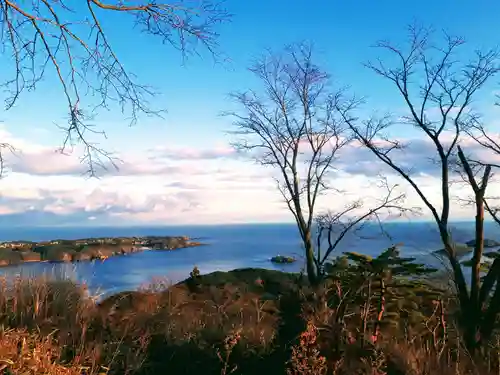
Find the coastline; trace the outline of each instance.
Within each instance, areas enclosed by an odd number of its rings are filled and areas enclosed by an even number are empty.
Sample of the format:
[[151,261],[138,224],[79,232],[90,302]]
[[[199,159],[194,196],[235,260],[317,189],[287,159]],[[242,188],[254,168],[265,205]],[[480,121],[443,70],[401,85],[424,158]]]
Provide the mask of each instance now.
[[13,267],[27,263],[58,263],[63,262],[72,263],[97,260],[104,261],[111,257],[119,256],[151,250],[161,250],[170,251],[184,248],[201,246],[206,244],[192,240],[186,236],[144,236],[140,237],[114,237],[86,238],[73,240],[57,239],[39,242],[19,240],[0,243],[0,267]]

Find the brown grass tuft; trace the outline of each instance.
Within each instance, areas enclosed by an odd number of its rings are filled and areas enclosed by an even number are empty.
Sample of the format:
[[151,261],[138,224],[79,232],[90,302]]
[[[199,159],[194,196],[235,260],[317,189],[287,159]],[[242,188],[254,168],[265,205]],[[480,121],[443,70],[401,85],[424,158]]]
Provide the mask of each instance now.
[[0,333],[0,374],[38,375],[42,374],[59,375],[81,375],[83,369],[79,366],[65,366],[59,363],[58,364],[61,353],[61,349],[51,336],[43,336],[24,330],[9,330]]

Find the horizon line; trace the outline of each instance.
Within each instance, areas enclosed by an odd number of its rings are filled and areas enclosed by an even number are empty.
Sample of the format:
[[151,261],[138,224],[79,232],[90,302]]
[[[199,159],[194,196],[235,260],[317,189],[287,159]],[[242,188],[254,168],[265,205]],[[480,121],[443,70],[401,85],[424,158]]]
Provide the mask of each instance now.
[[[140,224],[136,223],[130,224],[108,224],[94,225],[82,224],[60,225],[26,225],[26,224],[2,226],[2,229],[17,229],[38,228],[42,229],[57,228],[140,228],[164,228],[187,227],[206,227],[229,226],[264,226],[287,225],[296,225],[296,223],[291,221],[271,222],[255,222],[222,223],[218,223],[214,224],[210,223],[190,224]],[[388,220],[383,223],[387,224],[407,224],[428,223],[435,224],[434,219],[421,219],[419,220],[409,220],[405,221],[399,220]],[[458,219],[449,222],[449,224],[468,223],[474,223],[474,219]],[[492,224],[496,223],[493,219],[483,221],[486,224]]]

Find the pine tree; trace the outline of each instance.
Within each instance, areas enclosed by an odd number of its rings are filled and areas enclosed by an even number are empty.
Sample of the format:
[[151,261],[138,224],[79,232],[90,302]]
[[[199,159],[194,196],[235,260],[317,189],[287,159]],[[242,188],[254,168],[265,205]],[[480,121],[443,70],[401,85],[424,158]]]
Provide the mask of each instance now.
[[438,271],[417,262],[411,257],[401,257],[398,248],[394,246],[386,250],[375,258],[362,254],[347,252],[330,263],[325,268],[329,275],[329,279],[338,284],[343,295],[337,295],[330,299],[332,304],[336,304],[343,310],[341,315],[347,321],[341,322],[347,326],[357,326],[357,340],[365,341],[369,338],[372,343],[376,343],[382,331],[389,332],[395,331],[404,332],[422,336],[427,335],[434,343],[437,336],[443,337],[446,329],[443,317],[445,309],[443,299],[443,290],[427,282],[425,277]]

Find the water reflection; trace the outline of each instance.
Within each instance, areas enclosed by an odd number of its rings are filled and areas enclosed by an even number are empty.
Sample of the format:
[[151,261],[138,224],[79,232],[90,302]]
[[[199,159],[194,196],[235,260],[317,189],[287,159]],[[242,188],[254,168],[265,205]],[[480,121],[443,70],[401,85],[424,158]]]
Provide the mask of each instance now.
[[0,272],[9,278],[16,277],[25,277],[45,276],[55,279],[70,279],[86,284],[91,294],[96,295],[107,295],[127,290],[134,290],[147,285],[156,278],[164,279],[169,283],[175,283],[186,279],[195,265],[204,273],[209,273],[217,271],[228,271],[233,269],[246,267],[271,268],[294,271],[298,270],[296,265],[273,267],[266,256],[258,256],[254,258],[230,258],[226,259],[203,257],[194,258],[189,256],[188,249],[174,251],[149,251],[110,258],[103,262],[99,261],[72,263],[31,263],[20,266],[2,268]]

